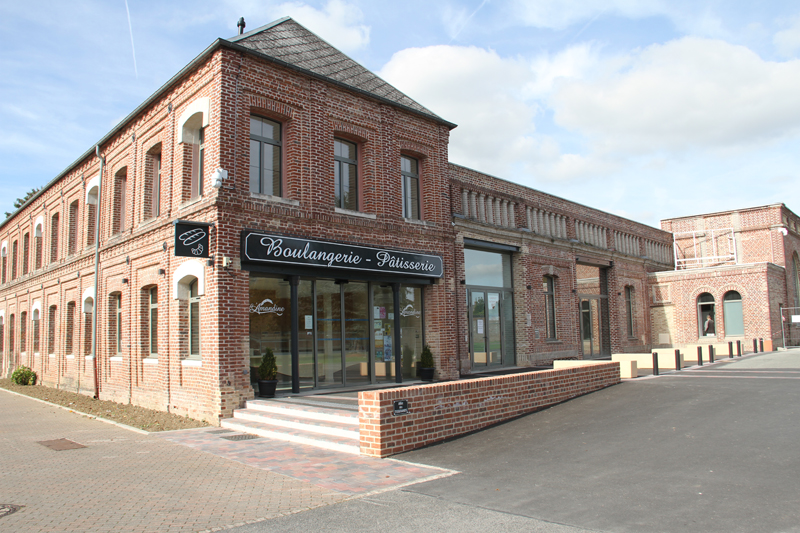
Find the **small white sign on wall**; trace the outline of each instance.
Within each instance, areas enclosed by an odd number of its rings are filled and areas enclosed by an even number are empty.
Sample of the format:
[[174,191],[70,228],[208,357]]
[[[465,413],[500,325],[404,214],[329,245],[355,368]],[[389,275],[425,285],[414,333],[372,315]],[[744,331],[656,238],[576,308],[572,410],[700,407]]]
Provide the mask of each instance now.
[[477,334],[481,335],[484,334],[484,323],[483,319],[477,319]]
[[792,323],[800,323],[800,315],[792,315]]

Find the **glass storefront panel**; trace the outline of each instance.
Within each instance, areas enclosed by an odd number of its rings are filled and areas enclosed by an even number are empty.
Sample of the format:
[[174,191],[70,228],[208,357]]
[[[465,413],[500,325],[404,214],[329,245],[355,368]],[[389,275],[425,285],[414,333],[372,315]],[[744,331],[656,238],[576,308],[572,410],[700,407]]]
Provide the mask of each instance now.
[[471,330],[473,359],[473,363],[477,365],[485,365],[488,361],[486,351],[486,345],[485,341],[486,335],[485,297],[484,292],[471,292],[471,311],[472,319]]
[[487,335],[488,347],[488,365],[498,365],[502,364],[502,350],[501,333],[500,310],[500,294],[496,292],[486,292]]
[[503,360],[502,364],[509,366],[515,364],[515,337],[514,322],[513,299],[511,291],[504,291],[502,305],[503,337]]
[[251,382],[255,382],[258,378],[256,369],[261,363],[262,357],[267,347],[271,348],[276,358],[278,373],[279,387],[291,387],[291,309],[290,287],[289,282],[283,279],[251,276],[249,289],[250,295],[250,354]]
[[512,283],[511,272],[511,259],[509,254],[497,253],[478,250],[466,249],[464,251],[466,285],[478,286],[503,287],[510,287]]
[[342,365],[342,334],[340,285],[331,280],[318,280],[316,285],[317,371],[318,386],[334,386],[343,384]]
[[298,305],[299,313],[298,324],[299,330],[298,335],[299,347],[299,379],[301,388],[314,387],[314,331],[313,308],[314,304],[313,291],[313,282],[309,280],[300,280],[298,288]]
[[393,349],[394,337],[394,296],[392,287],[385,285],[375,285],[373,289],[373,312],[372,321],[374,352],[374,374],[377,382],[389,382],[394,381],[395,371],[395,353]]
[[367,283],[350,282],[344,285],[345,344],[346,386],[368,383],[370,379],[368,367],[370,346],[368,287]]
[[400,286],[400,319],[402,354],[402,373],[403,379],[415,379],[417,365],[424,345],[423,336],[423,323],[422,288],[410,286]]

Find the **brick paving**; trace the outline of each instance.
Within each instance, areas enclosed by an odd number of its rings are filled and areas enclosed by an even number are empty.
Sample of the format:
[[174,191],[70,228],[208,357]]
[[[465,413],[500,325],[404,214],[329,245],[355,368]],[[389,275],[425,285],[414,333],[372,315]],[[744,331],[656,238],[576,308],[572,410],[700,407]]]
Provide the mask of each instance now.
[[[29,532],[100,532],[213,531],[336,503],[352,497],[442,475],[448,471],[395,461],[371,459],[261,439],[235,442],[218,438],[227,434],[202,434],[218,428],[204,428],[200,435],[191,430],[161,434],[142,434],[96,420],[5,391],[0,391],[0,504],[23,506],[16,512],[0,517],[0,531]],[[37,443],[65,438],[87,447],[57,452]]]

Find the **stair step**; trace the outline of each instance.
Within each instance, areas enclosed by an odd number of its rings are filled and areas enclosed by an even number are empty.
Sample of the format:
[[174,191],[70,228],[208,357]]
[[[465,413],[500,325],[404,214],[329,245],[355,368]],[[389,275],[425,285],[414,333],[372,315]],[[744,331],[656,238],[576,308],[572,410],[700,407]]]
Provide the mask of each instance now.
[[221,427],[231,429],[246,433],[279,440],[314,446],[335,451],[353,454],[360,454],[359,440],[331,435],[322,435],[300,430],[276,426],[265,423],[239,418],[221,420]]
[[346,438],[350,438],[359,441],[359,427],[348,422],[346,423],[324,419],[309,418],[303,413],[292,412],[288,413],[276,412],[270,412],[248,408],[234,410],[234,419],[240,419],[263,423],[268,425],[326,435],[331,435]]
[[298,405],[283,401],[248,400],[246,409],[251,410],[279,414],[284,416],[304,418],[315,420],[327,421],[349,425],[358,426],[358,412],[346,409],[305,405]]

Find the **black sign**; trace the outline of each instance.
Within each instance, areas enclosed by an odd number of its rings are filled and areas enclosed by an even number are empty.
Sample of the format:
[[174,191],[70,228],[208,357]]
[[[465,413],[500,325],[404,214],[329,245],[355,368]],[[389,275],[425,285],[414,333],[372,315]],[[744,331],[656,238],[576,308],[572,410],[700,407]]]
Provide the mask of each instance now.
[[206,223],[196,223],[180,221],[175,222],[175,256],[184,257],[209,258],[209,240],[210,225]]
[[272,263],[367,271],[439,278],[443,276],[443,262],[440,256],[401,252],[392,250],[287,237],[248,231],[243,231],[242,260],[261,263]]
[[393,415],[397,416],[398,415],[404,415],[409,414],[409,405],[408,400],[394,400],[393,403]]

